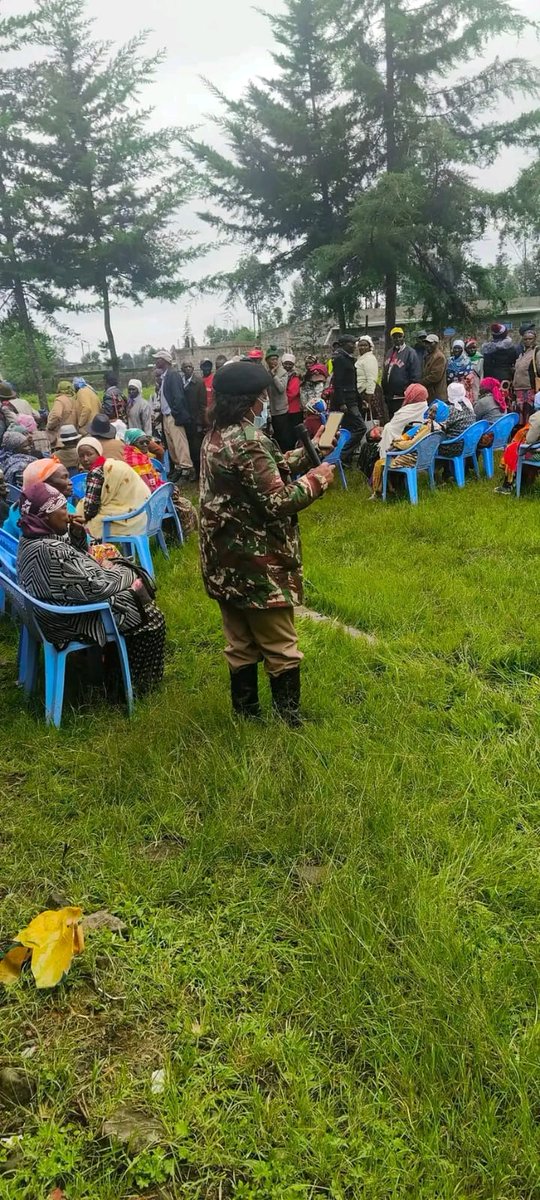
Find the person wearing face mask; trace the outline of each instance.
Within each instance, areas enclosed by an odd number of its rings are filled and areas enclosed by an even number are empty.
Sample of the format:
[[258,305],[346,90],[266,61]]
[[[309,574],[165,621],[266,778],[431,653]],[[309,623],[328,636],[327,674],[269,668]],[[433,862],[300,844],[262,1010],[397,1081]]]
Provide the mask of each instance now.
[[390,334],[392,345],[385,359],[381,383],[390,418],[401,408],[406,390],[409,385],[421,382],[421,367],[417,354],[413,348],[406,345],[404,332],[403,328],[397,326],[392,329]]
[[204,439],[201,455],[200,506],[200,543],[203,580],[208,594],[219,603],[226,640],[225,656],[229,665],[233,711],[247,717],[259,716],[258,663],[263,660],[269,674],[274,708],[291,726],[299,724],[301,654],[294,625],[294,606],[302,602],[302,568],[297,514],[323,495],[333,478],[334,468],[325,464],[311,468],[303,448],[285,453],[262,431],[267,419],[267,395],[273,378],[261,364],[244,361],[225,365],[214,377],[214,404],[210,414],[211,428]]

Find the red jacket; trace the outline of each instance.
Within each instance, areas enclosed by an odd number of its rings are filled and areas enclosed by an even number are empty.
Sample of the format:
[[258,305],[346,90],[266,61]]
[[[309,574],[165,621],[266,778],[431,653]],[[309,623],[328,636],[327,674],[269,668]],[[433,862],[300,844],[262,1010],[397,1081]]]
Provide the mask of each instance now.
[[295,372],[289,377],[287,385],[287,391],[288,409],[289,413],[297,413],[302,411],[300,399],[301,381],[300,376]]

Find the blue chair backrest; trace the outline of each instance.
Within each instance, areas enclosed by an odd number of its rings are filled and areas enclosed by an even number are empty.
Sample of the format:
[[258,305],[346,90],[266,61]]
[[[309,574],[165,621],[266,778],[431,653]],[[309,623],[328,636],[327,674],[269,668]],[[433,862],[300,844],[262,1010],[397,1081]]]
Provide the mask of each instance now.
[[8,574],[9,578],[16,582],[16,551],[14,556],[0,541],[0,568]]
[[463,436],[463,455],[470,455],[476,451],[479,441],[483,434],[491,427],[487,420],[481,420],[476,422],[465,430],[464,434],[459,436]]
[[332,451],[326,457],[323,461],[330,465],[334,465],[340,463],[341,456],[352,437],[350,431],[346,430],[341,430],[338,436],[338,440],[336,445]]
[[152,465],[161,477],[164,482],[167,482],[167,471],[163,463],[156,458],[150,456],[150,461]]
[[164,518],[170,501],[171,501],[174,488],[172,483],[167,483],[162,485],[155,490],[146,502],[145,507],[147,514],[147,523],[146,536],[151,536],[161,531],[162,523]]
[[29,595],[11,576],[4,566],[0,566],[0,587],[10,599],[12,608],[17,614],[22,623],[29,629],[33,637],[45,642],[48,640],[39,625],[38,619],[39,613],[48,613],[57,616],[71,616],[91,612],[100,613],[106,631],[116,630],[114,617],[107,602],[102,601],[91,604],[58,606],[37,599]]
[[433,432],[421,441],[418,445],[416,461],[415,465],[417,470],[424,470],[429,469],[435,457],[442,439],[442,433],[437,432]]
[[16,558],[18,551],[18,541],[8,532],[0,528],[0,548],[4,549],[8,553],[9,553]]
[[490,431],[494,436],[494,440],[491,449],[493,450],[505,448],[513,431],[519,420],[519,413],[507,413],[496,420],[490,427]]
[[73,489],[73,498],[77,500],[85,498],[87,473],[85,472],[81,472],[71,477],[71,481]]

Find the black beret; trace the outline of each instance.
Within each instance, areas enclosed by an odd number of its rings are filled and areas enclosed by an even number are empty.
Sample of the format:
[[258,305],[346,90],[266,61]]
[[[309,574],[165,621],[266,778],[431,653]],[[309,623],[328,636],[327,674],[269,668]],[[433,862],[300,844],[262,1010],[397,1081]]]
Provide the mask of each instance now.
[[217,394],[232,396],[257,396],[272,384],[272,376],[261,364],[256,362],[241,361],[227,363],[214,374],[213,387]]

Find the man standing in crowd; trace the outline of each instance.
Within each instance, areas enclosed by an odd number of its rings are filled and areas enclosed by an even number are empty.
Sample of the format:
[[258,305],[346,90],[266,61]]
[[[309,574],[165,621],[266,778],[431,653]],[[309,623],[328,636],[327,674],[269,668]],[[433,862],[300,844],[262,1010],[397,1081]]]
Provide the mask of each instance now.
[[404,330],[396,326],[391,331],[392,347],[385,360],[382,377],[382,387],[390,417],[402,406],[406,388],[412,383],[420,383],[421,371],[419,360],[414,349],[406,345]]
[[216,355],[215,368],[216,373],[223,366],[227,363],[228,360],[224,354]]
[[81,436],[86,436],[91,422],[101,408],[101,402],[95,390],[81,377],[75,377],[73,381],[76,397],[75,402],[76,426]]
[[482,349],[484,377],[494,378],[501,382],[511,382],[513,378],[516,360],[520,349],[514,344],[505,324],[496,322],[491,325],[492,340],[483,344]]
[[421,369],[423,369],[424,361],[427,351],[427,341],[428,335],[426,330],[420,330],[416,335],[414,345],[414,350],[417,356]]
[[331,410],[342,412],[344,416],[341,427],[351,433],[351,439],[342,458],[344,462],[350,461],[366,431],[366,426],[360,412],[355,357],[355,337],[346,334],[341,337],[333,355],[333,397],[330,404]]
[[200,361],[200,369],[202,378],[206,389],[207,397],[207,406],[210,406],[212,401],[213,389],[213,382],[214,376],[212,360],[208,359]]
[[278,349],[272,345],[268,350],[266,356],[266,365],[272,381],[268,389],[271,416],[274,436],[281,450],[285,453],[290,449],[292,444],[290,434],[290,430],[287,391],[288,376],[286,371],[280,362]]
[[439,337],[434,334],[427,334],[425,354],[423,360],[422,383],[427,389],[430,403],[438,399],[446,402],[447,396],[447,365],[446,356],[440,345]]
[[187,360],[181,363],[181,370],[186,400],[190,414],[191,423],[187,430],[190,452],[197,480],[200,474],[200,454],[202,442],[207,428],[207,392],[204,380],[194,372],[194,366],[191,361]]
[[172,477],[173,483],[182,478],[192,480],[194,476],[192,459],[190,453],[187,429],[191,424],[190,415],[180,372],[172,366],[172,355],[165,350],[159,350],[155,356],[156,369],[161,372],[160,403],[164,431],[171,461]]

